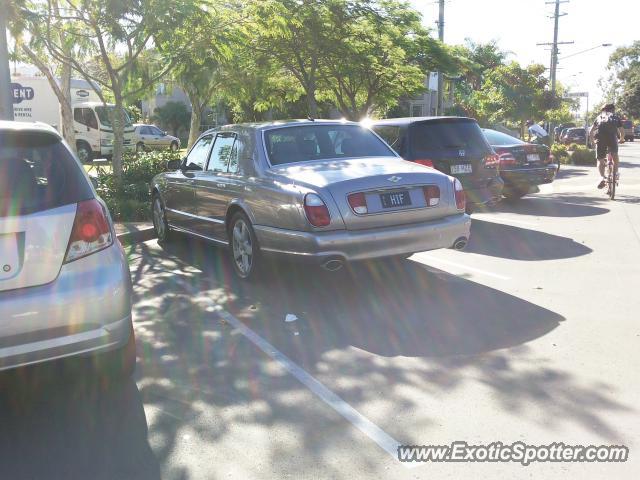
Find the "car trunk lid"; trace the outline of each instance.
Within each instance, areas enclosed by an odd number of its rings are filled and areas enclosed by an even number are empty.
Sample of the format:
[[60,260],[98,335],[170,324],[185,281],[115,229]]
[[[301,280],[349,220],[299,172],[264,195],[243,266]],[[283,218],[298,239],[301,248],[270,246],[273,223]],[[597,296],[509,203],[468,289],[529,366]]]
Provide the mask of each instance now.
[[0,291],[36,286],[52,282],[58,275],[65,258],[67,245],[74,221],[76,209],[76,205],[72,204],[54,209],[23,216],[9,217],[0,218]]

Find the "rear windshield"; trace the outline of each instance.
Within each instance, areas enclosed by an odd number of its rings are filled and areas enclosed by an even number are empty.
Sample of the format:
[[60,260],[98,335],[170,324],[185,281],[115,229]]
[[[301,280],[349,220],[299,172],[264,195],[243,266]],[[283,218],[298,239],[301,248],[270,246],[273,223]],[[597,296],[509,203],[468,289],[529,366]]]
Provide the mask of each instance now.
[[270,163],[276,165],[299,162],[334,159],[389,156],[396,156],[389,147],[368,129],[357,125],[318,125],[308,124],[303,126],[285,127],[265,131],[265,143]]
[[517,138],[494,130],[488,130],[484,129],[483,132],[488,141],[490,145],[518,145],[527,143]]
[[411,126],[410,134],[411,152],[415,158],[431,158],[457,156],[483,156],[492,152],[480,128],[476,122],[471,120],[459,120],[445,120],[416,123]]
[[58,138],[50,134],[34,132],[0,132],[0,217],[29,214],[92,198],[93,192],[75,160],[67,149]]
[[573,134],[585,134],[585,129],[583,128],[573,128],[568,130],[568,133]]

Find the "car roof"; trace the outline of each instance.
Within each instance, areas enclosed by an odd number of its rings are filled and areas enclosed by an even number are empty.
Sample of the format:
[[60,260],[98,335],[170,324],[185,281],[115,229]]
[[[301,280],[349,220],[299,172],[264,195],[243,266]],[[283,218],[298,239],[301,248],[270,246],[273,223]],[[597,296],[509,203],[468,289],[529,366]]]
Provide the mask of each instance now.
[[255,122],[232,124],[216,127],[208,130],[203,133],[208,133],[217,130],[228,130],[236,128],[240,128],[258,130],[265,130],[283,127],[305,125],[359,125],[359,123],[346,120],[320,119],[289,119],[287,120],[280,120],[260,122]]
[[61,139],[61,136],[59,132],[51,126],[42,122],[24,122],[0,120],[0,131],[29,132],[49,133]]
[[475,119],[469,117],[453,116],[424,116],[422,117],[405,117],[385,119],[376,120],[372,120],[371,123],[373,125],[384,125],[403,126],[408,125],[413,123],[424,122],[436,122],[444,120],[453,120],[476,121]]

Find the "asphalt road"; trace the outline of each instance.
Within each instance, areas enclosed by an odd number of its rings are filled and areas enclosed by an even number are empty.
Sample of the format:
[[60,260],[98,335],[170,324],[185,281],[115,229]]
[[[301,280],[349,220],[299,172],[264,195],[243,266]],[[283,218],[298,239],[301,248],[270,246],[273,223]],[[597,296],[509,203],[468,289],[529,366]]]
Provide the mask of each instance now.
[[[220,249],[204,242],[182,239],[162,248],[153,240],[131,248],[130,256],[135,292],[134,322],[139,347],[136,377],[124,385],[95,384],[87,372],[61,371],[54,365],[5,374],[0,379],[0,478],[218,479],[413,478],[638,478],[640,438],[640,314],[640,143],[622,146],[622,168],[618,199],[612,203],[596,188],[595,167],[563,167],[558,180],[537,194],[473,217],[472,238],[467,250],[424,252],[406,261],[373,262],[332,274],[302,266],[279,264],[262,282],[248,286],[235,281]],[[516,463],[437,463],[406,465],[392,456],[396,444],[448,444],[459,439],[472,444],[521,441],[530,444],[619,444],[631,448],[627,463],[539,463],[524,467]],[[286,315],[296,315],[297,321],[285,322]]]

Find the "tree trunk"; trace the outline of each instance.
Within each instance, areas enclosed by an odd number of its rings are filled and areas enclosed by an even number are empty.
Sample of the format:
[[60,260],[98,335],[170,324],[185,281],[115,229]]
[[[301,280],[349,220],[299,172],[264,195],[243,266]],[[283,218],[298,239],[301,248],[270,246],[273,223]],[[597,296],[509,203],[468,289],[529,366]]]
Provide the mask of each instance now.
[[114,137],[112,159],[113,172],[117,180],[120,181],[122,177],[123,170],[122,163],[124,147],[124,126],[125,120],[123,102],[120,92],[114,92],[115,108],[112,117],[112,125]]
[[76,150],[76,141],[74,124],[73,113],[71,103],[71,92],[70,88],[72,69],[69,64],[63,63],[61,71],[61,83],[60,88],[65,101],[60,101],[60,112],[62,124],[60,129],[65,140],[74,151]]
[[307,93],[307,98],[309,113],[309,117],[314,119],[317,118],[318,110],[317,103],[315,97],[315,89],[310,89]]
[[190,149],[200,135],[200,129],[203,109],[202,105],[202,101],[196,93],[192,91],[188,91],[187,94],[189,98],[191,105],[191,111],[189,135],[187,148]]
[[71,70],[70,65],[62,63],[62,84],[59,85],[49,66],[43,62],[39,56],[27,46],[23,44],[23,50],[30,60],[47,79],[50,86],[54,92],[60,105],[60,109],[62,124],[59,128],[64,138],[72,149],[76,150],[75,134],[71,104],[70,84]]
[[202,110],[198,104],[192,104],[192,108],[190,120],[190,126],[188,144],[188,149],[192,146],[200,135],[200,130],[202,115]]

